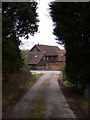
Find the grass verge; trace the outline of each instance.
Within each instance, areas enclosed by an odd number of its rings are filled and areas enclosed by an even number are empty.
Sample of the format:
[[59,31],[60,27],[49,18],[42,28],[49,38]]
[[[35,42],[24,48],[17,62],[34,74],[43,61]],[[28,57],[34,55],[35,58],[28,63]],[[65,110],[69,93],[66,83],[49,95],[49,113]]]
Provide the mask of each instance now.
[[71,83],[70,83],[65,79],[64,79],[62,74],[61,73],[60,79],[58,81],[60,85],[60,87],[67,101],[67,102],[72,110],[73,110],[77,118],[87,118],[88,116],[88,100],[85,99],[82,93],[79,89],[76,89],[72,87]]
[[36,78],[32,76],[32,75],[29,71],[23,70],[22,70],[18,73],[9,74],[5,77],[7,78],[2,81],[2,107],[4,108],[8,106],[9,104],[13,103],[14,99],[26,90],[36,82]]
[[39,78],[44,74],[42,73],[32,73],[32,77],[33,75],[37,80]]

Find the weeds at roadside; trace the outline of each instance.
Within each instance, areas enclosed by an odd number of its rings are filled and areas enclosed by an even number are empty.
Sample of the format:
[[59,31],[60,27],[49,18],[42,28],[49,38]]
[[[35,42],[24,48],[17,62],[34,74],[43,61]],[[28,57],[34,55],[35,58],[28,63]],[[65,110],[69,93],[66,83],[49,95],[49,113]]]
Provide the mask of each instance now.
[[22,92],[29,88],[31,86],[36,82],[36,78],[32,76],[32,74],[28,71],[23,70],[18,73],[10,74],[7,75],[7,79],[5,82],[3,79],[2,84],[2,107],[5,107],[9,104],[13,102],[13,101],[16,97],[17,96]]
[[[60,77],[59,81],[58,79],[60,86],[63,86],[61,88],[65,96],[68,103],[76,114],[80,114],[82,117],[85,113],[86,116],[88,116],[88,100],[84,98],[84,96],[82,90],[83,89],[77,88],[79,89],[74,88],[72,84],[65,78],[65,75],[64,77],[62,72],[61,71]],[[81,110],[79,110],[80,107]],[[73,101],[75,102],[70,102]],[[81,111],[83,112],[78,112]],[[77,105],[78,103],[78,107]]]
[[42,73],[32,73],[32,77],[33,75],[37,80],[39,78],[44,74]]
[[29,112],[28,116],[31,118],[43,118],[43,117],[45,113],[44,112],[45,100],[42,98],[38,99],[40,100],[34,101],[34,103],[35,107]]

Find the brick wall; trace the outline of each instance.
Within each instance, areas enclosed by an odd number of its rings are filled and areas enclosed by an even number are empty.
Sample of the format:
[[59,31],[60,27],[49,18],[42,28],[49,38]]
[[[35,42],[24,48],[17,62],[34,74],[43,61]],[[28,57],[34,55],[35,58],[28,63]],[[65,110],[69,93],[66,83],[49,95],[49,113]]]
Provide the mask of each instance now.
[[65,64],[65,62],[57,62],[55,63],[46,63],[46,67],[47,71],[48,69],[55,70],[60,70]]

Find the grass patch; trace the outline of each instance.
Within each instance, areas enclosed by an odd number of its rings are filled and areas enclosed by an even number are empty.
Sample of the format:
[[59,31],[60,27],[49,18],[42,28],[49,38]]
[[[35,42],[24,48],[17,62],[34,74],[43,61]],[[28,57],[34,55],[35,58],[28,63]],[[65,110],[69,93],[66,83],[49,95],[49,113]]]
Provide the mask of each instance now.
[[[59,83],[61,83],[60,87],[61,85],[62,87],[62,88],[64,95],[65,95],[68,102],[68,103],[72,105],[72,103],[74,104],[72,101],[71,104],[69,100],[70,100],[70,99],[74,101],[75,103],[76,101],[75,105],[73,106],[77,106],[78,104],[78,109],[80,108],[83,112],[79,114],[85,114],[87,117],[88,113],[88,104],[89,104],[87,99],[84,98],[83,92],[81,88],[77,88],[73,87],[73,86],[65,77],[65,75],[64,77],[62,72],[60,75]],[[74,110],[77,111],[78,111],[78,110]]]
[[43,109],[44,111],[45,100],[41,98],[42,99],[37,100],[35,104],[36,105],[34,109],[32,109],[30,117],[33,118],[43,118],[44,114]]
[[3,78],[2,85],[2,106],[3,108],[7,106],[7,105],[12,103],[17,96],[22,93],[27,89],[34,84],[36,80],[29,71],[23,70],[19,71],[21,72],[10,74],[8,74],[4,80]]
[[82,97],[79,97],[78,100],[81,106],[84,110],[86,113],[87,115],[88,113],[88,101]]
[[43,74],[41,73],[32,73],[32,77],[33,76],[37,79],[41,77]]
[[62,71],[60,74],[60,82],[61,80],[63,84],[67,87],[72,87],[73,86],[67,79],[66,81],[65,75],[64,77]]

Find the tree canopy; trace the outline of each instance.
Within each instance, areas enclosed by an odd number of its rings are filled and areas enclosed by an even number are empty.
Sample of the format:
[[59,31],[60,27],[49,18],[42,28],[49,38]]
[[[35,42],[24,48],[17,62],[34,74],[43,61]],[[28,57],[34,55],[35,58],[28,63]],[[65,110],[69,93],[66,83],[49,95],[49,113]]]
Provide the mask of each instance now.
[[23,59],[22,61],[21,54],[19,48],[20,42],[19,37],[25,36],[25,38],[28,38],[28,34],[34,35],[35,31],[36,33],[38,29],[37,21],[38,23],[38,18],[37,18],[38,16],[36,12],[37,7],[37,3],[35,2],[6,2],[4,3],[3,1],[2,6],[2,51],[3,67],[3,72],[11,72],[17,70],[21,68],[23,64]]
[[72,2],[74,3],[64,3],[52,2],[50,5],[50,10],[51,8],[50,14],[54,23],[55,26],[54,31],[54,35],[56,35],[59,42],[60,43],[65,45],[66,53],[66,64],[65,69],[66,75],[69,81],[71,81],[77,88],[81,83],[83,87],[85,83],[89,81],[90,77],[89,73],[90,73],[90,53],[90,3]]

